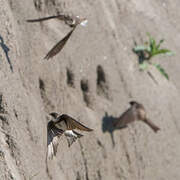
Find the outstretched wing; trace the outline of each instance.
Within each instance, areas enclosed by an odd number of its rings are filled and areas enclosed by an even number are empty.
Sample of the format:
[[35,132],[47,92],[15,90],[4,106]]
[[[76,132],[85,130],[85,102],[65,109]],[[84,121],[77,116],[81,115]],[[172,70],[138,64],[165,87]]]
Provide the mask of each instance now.
[[34,19],[29,19],[25,21],[32,23],[35,22],[47,21],[45,20],[53,19],[57,18],[61,20],[65,20],[66,17],[64,15],[60,14],[61,15],[51,16],[42,18]]
[[93,130],[85,126],[71,117],[65,114],[64,114],[60,116],[60,119],[65,121],[67,125],[67,130],[79,129],[80,130],[87,131],[91,131]]
[[46,60],[47,58],[47,60],[51,58],[61,51],[64,46],[66,43],[68,39],[69,39],[75,28],[73,28],[67,35],[54,46],[48,53],[45,57]]
[[47,126],[47,142],[48,150],[47,155],[49,159],[50,159],[54,158],[52,157],[56,155],[58,145],[58,141],[59,137],[63,134],[63,130],[57,128],[53,125],[51,121],[50,121]]

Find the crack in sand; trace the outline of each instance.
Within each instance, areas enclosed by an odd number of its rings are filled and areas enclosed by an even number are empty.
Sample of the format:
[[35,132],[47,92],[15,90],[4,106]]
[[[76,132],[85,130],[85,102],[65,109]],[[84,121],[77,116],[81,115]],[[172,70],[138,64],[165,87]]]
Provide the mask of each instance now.
[[85,169],[85,179],[88,180],[89,180],[88,169],[87,163],[87,159],[85,157],[84,150],[83,152],[83,147],[80,140],[77,142],[79,142],[81,153],[82,156]]

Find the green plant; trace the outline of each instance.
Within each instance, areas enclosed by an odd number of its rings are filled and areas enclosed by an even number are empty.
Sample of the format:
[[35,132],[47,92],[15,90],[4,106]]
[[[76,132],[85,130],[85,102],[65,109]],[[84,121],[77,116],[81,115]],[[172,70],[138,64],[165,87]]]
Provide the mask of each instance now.
[[174,54],[171,50],[163,48],[162,49],[160,48],[161,44],[165,41],[163,39],[158,42],[160,43],[156,43],[156,41],[148,32],[147,34],[149,38],[149,42],[144,43],[144,45],[141,45],[139,46],[135,44],[136,45],[133,49],[133,53],[134,52],[138,55],[139,59],[139,66],[141,70],[143,70],[147,69],[149,65],[153,65],[166,79],[169,79],[169,77],[165,70],[162,68],[160,64],[154,63],[151,62],[152,57],[162,54],[165,55],[169,55],[169,56]]

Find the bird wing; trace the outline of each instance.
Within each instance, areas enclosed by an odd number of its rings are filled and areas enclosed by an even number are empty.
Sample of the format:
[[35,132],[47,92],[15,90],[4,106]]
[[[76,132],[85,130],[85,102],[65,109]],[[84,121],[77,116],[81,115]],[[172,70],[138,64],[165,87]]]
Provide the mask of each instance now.
[[65,121],[67,125],[67,129],[70,130],[77,129],[85,131],[91,131],[93,130],[85,126],[71,117],[65,114],[64,114],[60,116],[60,119]]
[[130,108],[126,111],[118,118],[117,119],[115,123],[115,127],[119,128],[123,127],[132,122],[136,119],[136,117],[131,108]]
[[47,155],[49,159],[50,159],[54,158],[52,157],[56,155],[58,145],[58,141],[59,137],[63,134],[63,130],[57,128],[53,125],[52,124],[50,121],[47,126],[47,141],[48,151]]
[[51,16],[42,18],[34,19],[29,19],[25,21],[32,23],[35,22],[47,21],[45,20],[53,19],[57,18],[61,20],[65,20],[66,19],[65,15],[59,14],[61,15]]
[[51,58],[61,51],[64,46],[69,38],[70,38],[71,35],[75,29],[74,27],[65,37],[61,40],[49,51],[45,57],[46,60],[47,58],[47,60]]

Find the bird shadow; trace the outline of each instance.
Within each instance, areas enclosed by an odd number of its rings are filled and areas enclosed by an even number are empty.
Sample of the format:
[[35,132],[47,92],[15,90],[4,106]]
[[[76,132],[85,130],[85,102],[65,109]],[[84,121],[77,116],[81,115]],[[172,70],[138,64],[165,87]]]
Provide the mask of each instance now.
[[112,142],[112,146],[115,147],[114,134],[113,134],[115,130],[118,130],[126,128],[128,126],[120,127],[116,128],[114,125],[115,123],[118,119],[117,117],[109,116],[107,112],[105,112],[105,116],[102,118],[102,129],[103,133],[107,132],[110,133],[111,138]]
[[0,36],[0,42],[1,40],[0,45],[4,52],[7,60],[9,64],[11,70],[13,73],[13,67],[10,59],[8,54],[10,50],[6,44],[5,44],[3,39],[1,35]]

